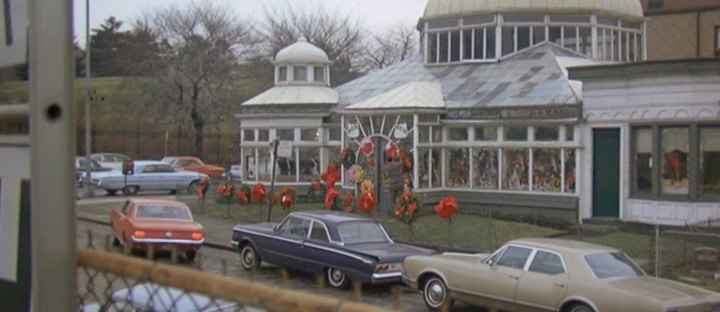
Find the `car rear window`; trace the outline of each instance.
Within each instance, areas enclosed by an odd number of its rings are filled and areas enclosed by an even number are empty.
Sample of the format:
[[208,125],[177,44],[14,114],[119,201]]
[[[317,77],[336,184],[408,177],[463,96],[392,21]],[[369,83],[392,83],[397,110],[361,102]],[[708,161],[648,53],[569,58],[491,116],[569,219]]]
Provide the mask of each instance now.
[[629,257],[622,253],[618,252],[602,252],[604,253],[599,253],[588,255],[584,257],[586,261],[597,278],[601,279],[619,277],[627,277],[642,276],[646,274],[632,261],[631,261]]
[[344,244],[378,243],[390,242],[389,241],[386,234],[380,225],[375,222],[346,222],[338,225],[338,231]]
[[143,205],[138,207],[135,213],[135,218],[150,218],[173,219],[188,220],[192,220],[191,216],[187,208],[181,207],[172,206],[152,205]]

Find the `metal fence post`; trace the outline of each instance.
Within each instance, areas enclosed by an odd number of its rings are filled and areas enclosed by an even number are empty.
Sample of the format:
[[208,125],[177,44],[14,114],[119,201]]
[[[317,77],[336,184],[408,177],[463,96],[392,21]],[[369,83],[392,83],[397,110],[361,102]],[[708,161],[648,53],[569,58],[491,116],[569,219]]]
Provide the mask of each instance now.
[[661,276],[660,271],[661,265],[660,261],[661,257],[661,247],[660,249],[661,244],[660,239],[660,225],[656,223],[655,230],[655,274],[656,278]]
[[74,62],[72,30],[73,9],[71,0],[30,0],[29,54],[30,84],[30,143],[31,209],[32,311],[76,311],[78,307],[77,296],[77,272],[75,208],[75,190],[73,162],[76,149],[75,116],[73,104]]

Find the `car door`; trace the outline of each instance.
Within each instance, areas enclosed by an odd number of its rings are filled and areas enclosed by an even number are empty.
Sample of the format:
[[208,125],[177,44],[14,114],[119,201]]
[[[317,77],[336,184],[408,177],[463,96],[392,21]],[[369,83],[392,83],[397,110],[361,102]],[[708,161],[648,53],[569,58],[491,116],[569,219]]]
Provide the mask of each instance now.
[[310,232],[307,240],[302,244],[303,252],[305,256],[306,264],[309,271],[320,272],[331,263],[333,263],[337,255],[330,246],[330,236],[327,227],[321,222],[317,220],[313,220],[310,228]]
[[494,301],[499,304],[497,307],[515,309],[514,303],[519,279],[523,275],[523,271],[532,252],[531,248],[511,245],[506,247],[478,266],[474,275],[473,282],[473,290],[477,295]]
[[157,190],[162,188],[163,181],[157,177],[157,173],[158,169],[156,165],[152,164],[148,164],[136,172],[135,172],[133,176],[128,176],[128,180],[133,179],[135,183],[132,184],[138,184],[142,190]]
[[303,248],[303,243],[307,238],[310,231],[311,222],[309,219],[292,216],[289,216],[276,230],[277,237],[268,244],[266,252],[271,253],[270,257],[275,260],[267,259],[269,262],[301,270],[306,271],[304,267],[307,262]]
[[525,311],[532,311],[536,310],[540,311],[555,310],[566,296],[567,290],[567,283],[569,278],[564,260],[560,254],[547,250],[536,250],[531,258],[530,264],[527,270],[520,277],[516,294],[516,303]]

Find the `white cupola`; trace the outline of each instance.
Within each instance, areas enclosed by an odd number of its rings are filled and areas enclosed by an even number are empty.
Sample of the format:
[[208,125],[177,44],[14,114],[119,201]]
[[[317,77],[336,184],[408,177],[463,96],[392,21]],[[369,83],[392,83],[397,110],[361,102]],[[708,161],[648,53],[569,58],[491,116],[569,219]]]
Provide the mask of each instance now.
[[284,48],[277,53],[273,63],[275,67],[275,85],[321,85],[330,86],[330,65],[332,63],[325,52],[316,46],[309,43],[305,37],[300,37],[296,43]]

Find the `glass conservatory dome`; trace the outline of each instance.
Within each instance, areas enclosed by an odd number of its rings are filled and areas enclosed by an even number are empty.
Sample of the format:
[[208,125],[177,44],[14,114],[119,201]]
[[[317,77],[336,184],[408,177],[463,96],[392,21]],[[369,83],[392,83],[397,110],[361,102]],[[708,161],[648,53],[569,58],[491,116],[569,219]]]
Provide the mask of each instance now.
[[429,0],[424,13],[423,19],[431,19],[444,17],[504,13],[508,14],[513,13],[568,14],[597,14],[607,17],[613,17],[636,22],[642,21],[643,15],[639,0],[518,0]]
[[641,5],[638,0],[429,0],[418,26],[421,30],[426,64],[443,64],[496,61],[512,56],[518,52],[546,42],[560,46],[597,61],[632,62],[644,59],[644,23]]

